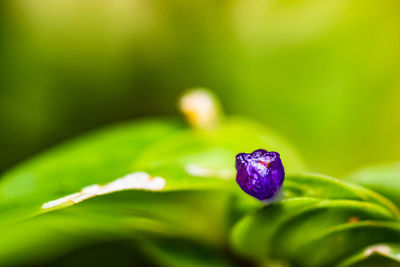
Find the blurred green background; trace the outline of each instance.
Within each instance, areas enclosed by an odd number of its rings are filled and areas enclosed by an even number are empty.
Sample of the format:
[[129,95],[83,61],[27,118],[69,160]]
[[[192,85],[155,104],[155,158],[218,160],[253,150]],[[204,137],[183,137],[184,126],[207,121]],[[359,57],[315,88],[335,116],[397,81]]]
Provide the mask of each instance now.
[[396,0],[346,0],[338,1],[324,0],[227,0],[223,1],[199,0],[55,0],[5,0],[0,6],[0,172],[22,160],[70,137],[111,122],[156,115],[177,115],[176,99],[186,87],[201,86],[211,88],[220,97],[228,113],[248,116],[262,122],[279,132],[297,146],[311,170],[339,176],[357,168],[374,162],[400,160],[400,38],[400,2]]

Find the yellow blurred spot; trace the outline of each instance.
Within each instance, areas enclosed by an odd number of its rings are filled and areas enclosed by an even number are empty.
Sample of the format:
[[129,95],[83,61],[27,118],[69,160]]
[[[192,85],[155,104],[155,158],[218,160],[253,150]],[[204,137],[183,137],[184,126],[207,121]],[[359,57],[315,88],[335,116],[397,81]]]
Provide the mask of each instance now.
[[361,220],[360,219],[360,218],[356,216],[352,216],[354,217],[350,217],[348,220],[348,223],[355,223]]
[[193,89],[181,97],[179,105],[181,111],[185,116],[189,123],[196,128],[204,130],[210,129],[214,128],[219,125],[219,120],[220,112],[218,102],[216,98],[212,93],[207,90],[203,89]]

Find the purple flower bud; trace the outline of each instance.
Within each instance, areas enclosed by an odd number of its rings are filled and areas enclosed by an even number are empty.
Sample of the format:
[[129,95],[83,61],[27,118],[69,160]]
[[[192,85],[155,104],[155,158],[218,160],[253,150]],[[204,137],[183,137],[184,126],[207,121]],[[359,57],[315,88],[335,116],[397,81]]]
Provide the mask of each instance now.
[[284,169],[279,153],[275,152],[269,152],[263,149],[259,149],[249,154],[245,153],[241,153],[236,156],[236,165],[237,173],[236,180],[243,191],[256,198],[262,201],[270,200],[279,194],[285,176]]

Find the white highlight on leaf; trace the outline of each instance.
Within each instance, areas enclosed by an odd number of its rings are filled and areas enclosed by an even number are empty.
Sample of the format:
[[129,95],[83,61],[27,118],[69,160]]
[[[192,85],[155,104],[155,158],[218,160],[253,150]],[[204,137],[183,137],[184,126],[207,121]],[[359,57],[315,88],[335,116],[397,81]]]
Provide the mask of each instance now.
[[230,179],[234,177],[234,173],[232,170],[228,169],[214,169],[199,165],[195,164],[187,164],[185,167],[185,171],[189,174],[193,176],[211,178],[215,177],[216,178],[226,179]]
[[61,198],[47,202],[42,205],[42,209],[47,209],[56,207],[60,205],[67,204],[75,204],[87,199],[100,195],[108,194],[113,192],[134,189],[140,189],[156,191],[161,190],[165,187],[166,183],[165,179],[161,177],[152,177],[148,174],[144,172],[136,172],[115,180],[109,183],[102,186],[96,184],[85,187],[79,192],[71,194]]
[[385,245],[376,245],[368,248],[364,251],[364,256],[369,256],[375,253],[377,253],[383,255],[389,255],[391,252],[391,248]]
[[82,194],[80,193],[73,193],[75,194],[68,195],[64,197],[45,203],[42,205],[42,209],[45,209],[54,207],[71,201],[73,202],[73,199],[77,198]]

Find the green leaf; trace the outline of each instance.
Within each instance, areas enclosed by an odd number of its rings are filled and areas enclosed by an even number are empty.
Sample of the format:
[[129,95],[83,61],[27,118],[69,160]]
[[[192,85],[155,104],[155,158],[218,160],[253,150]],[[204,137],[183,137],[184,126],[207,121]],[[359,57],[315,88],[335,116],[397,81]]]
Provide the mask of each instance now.
[[283,186],[284,191],[284,195],[286,198],[301,197],[311,197],[327,199],[348,199],[368,201],[383,205],[390,210],[396,215],[399,216],[400,212],[398,208],[389,200],[373,191],[358,185],[341,180],[335,179],[327,176],[310,174],[304,174],[298,175],[288,175]]
[[294,213],[300,209],[306,207],[311,204],[317,203],[321,200],[310,198],[297,198],[284,200],[278,204],[274,204],[264,207],[255,213],[245,217],[234,227],[231,236],[231,241],[234,248],[238,253],[249,258],[255,258],[261,260],[271,256],[269,252],[272,249],[270,241],[273,235],[282,223]]
[[[66,143],[18,166],[4,175],[0,181],[0,248],[0,265],[46,261],[92,244],[122,239],[132,240],[139,243],[152,237],[163,238],[181,238],[222,248],[232,221],[232,196],[236,195],[237,202],[245,207],[237,217],[262,204],[240,192],[234,181],[234,161],[236,153],[252,151],[260,147],[281,152],[287,172],[301,171],[303,167],[299,158],[292,148],[274,133],[255,123],[235,118],[226,121],[224,125],[212,131],[203,131],[186,128],[181,123],[171,120],[153,121],[125,124],[107,128]],[[167,183],[161,191],[154,192],[139,190],[131,190],[95,195],[79,203],[68,201],[49,209],[41,209],[44,203],[75,193],[92,184],[105,185],[129,174],[139,172],[148,172],[152,177],[160,175]]]
[[265,261],[269,259],[284,259],[301,266],[329,266],[367,245],[379,242],[388,242],[393,241],[400,237],[400,226],[397,208],[386,199],[371,191],[364,188],[327,177],[312,175],[294,175],[287,177],[284,185],[283,200],[265,207],[245,217],[235,225],[230,236],[234,250],[245,257]]
[[144,252],[150,254],[158,266],[173,267],[180,266],[201,267],[205,266],[216,267],[238,266],[231,261],[226,253],[218,247],[206,246],[203,244],[194,242],[189,240],[175,239],[160,239],[158,240],[147,241],[143,242]]
[[[197,131],[183,127],[180,123],[172,121],[154,121],[121,125],[101,130],[55,148],[40,156],[21,165],[7,173],[2,178],[0,184],[0,209],[3,213],[12,209],[16,214],[15,207],[18,206],[25,210],[34,210],[45,202],[77,192],[82,188],[94,184],[103,184],[133,172],[142,171],[147,171],[153,176],[163,176],[167,181],[165,190],[171,190],[193,188],[209,188],[217,185],[224,186],[230,180],[234,178],[234,157],[237,152],[250,151],[261,147],[281,151],[288,172],[298,171],[303,168],[300,160],[291,147],[274,134],[257,124],[237,119],[233,119],[219,129],[209,132]],[[188,168],[195,169],[189,172]]]
[[38,210],[43,203],[79,191],[84,187],[93,184],[102,184],[108,182],[132,172],[129,167],[133,159],[137,157],[142,150],[161,137],[183,129],[183,126],[175,122],[166,123],[159,121],[132,123],[114,126],[94,132],[56,147],[20,165],[3,175],[0,181],[0,216],[6,218],[11,215],[28,216]]
[[300,263],[305,266],[329,266],[346,257],[368,245],[380,242],[397,242],[400,238],[400,224],[396,222],[365,221],[359,223],[339,225],[326,230],[303,247],[293,256],[293,261]]
[[340,264],[336,267],[373,267],[377,266],[384,267],[391,267],[400,266],[400,244],[396,243],[382,243],[380,244],[376,244],[367,247],[363,249],[349,258],[345,260]]
[[362,170],[357,171],[345,179],[364,186],[378,192],[394,202],[396,205],[400,206],[400,163],[393,163],[389,164],[383,164],[362,169]]
[[[122,239],[136,241],[146,240],[152,237],[177,237],[200,241],[213,246],[220,246],[228,230],[226,226],[226,209],[229,198],[227,194],[218,190],[208,191],[151,192],[141,191],[122,191],[89,199],[77,205],[64,209],[55,210],[16,224],[9,224],[0,229],[0,248],[0,265],[7,266],[14,264],[34,262],[49,258],[56,258],[71,251],[96,243]],[[193,222],[186,224],[189,217]],[[21,253],[25,257],[20,257]]]

